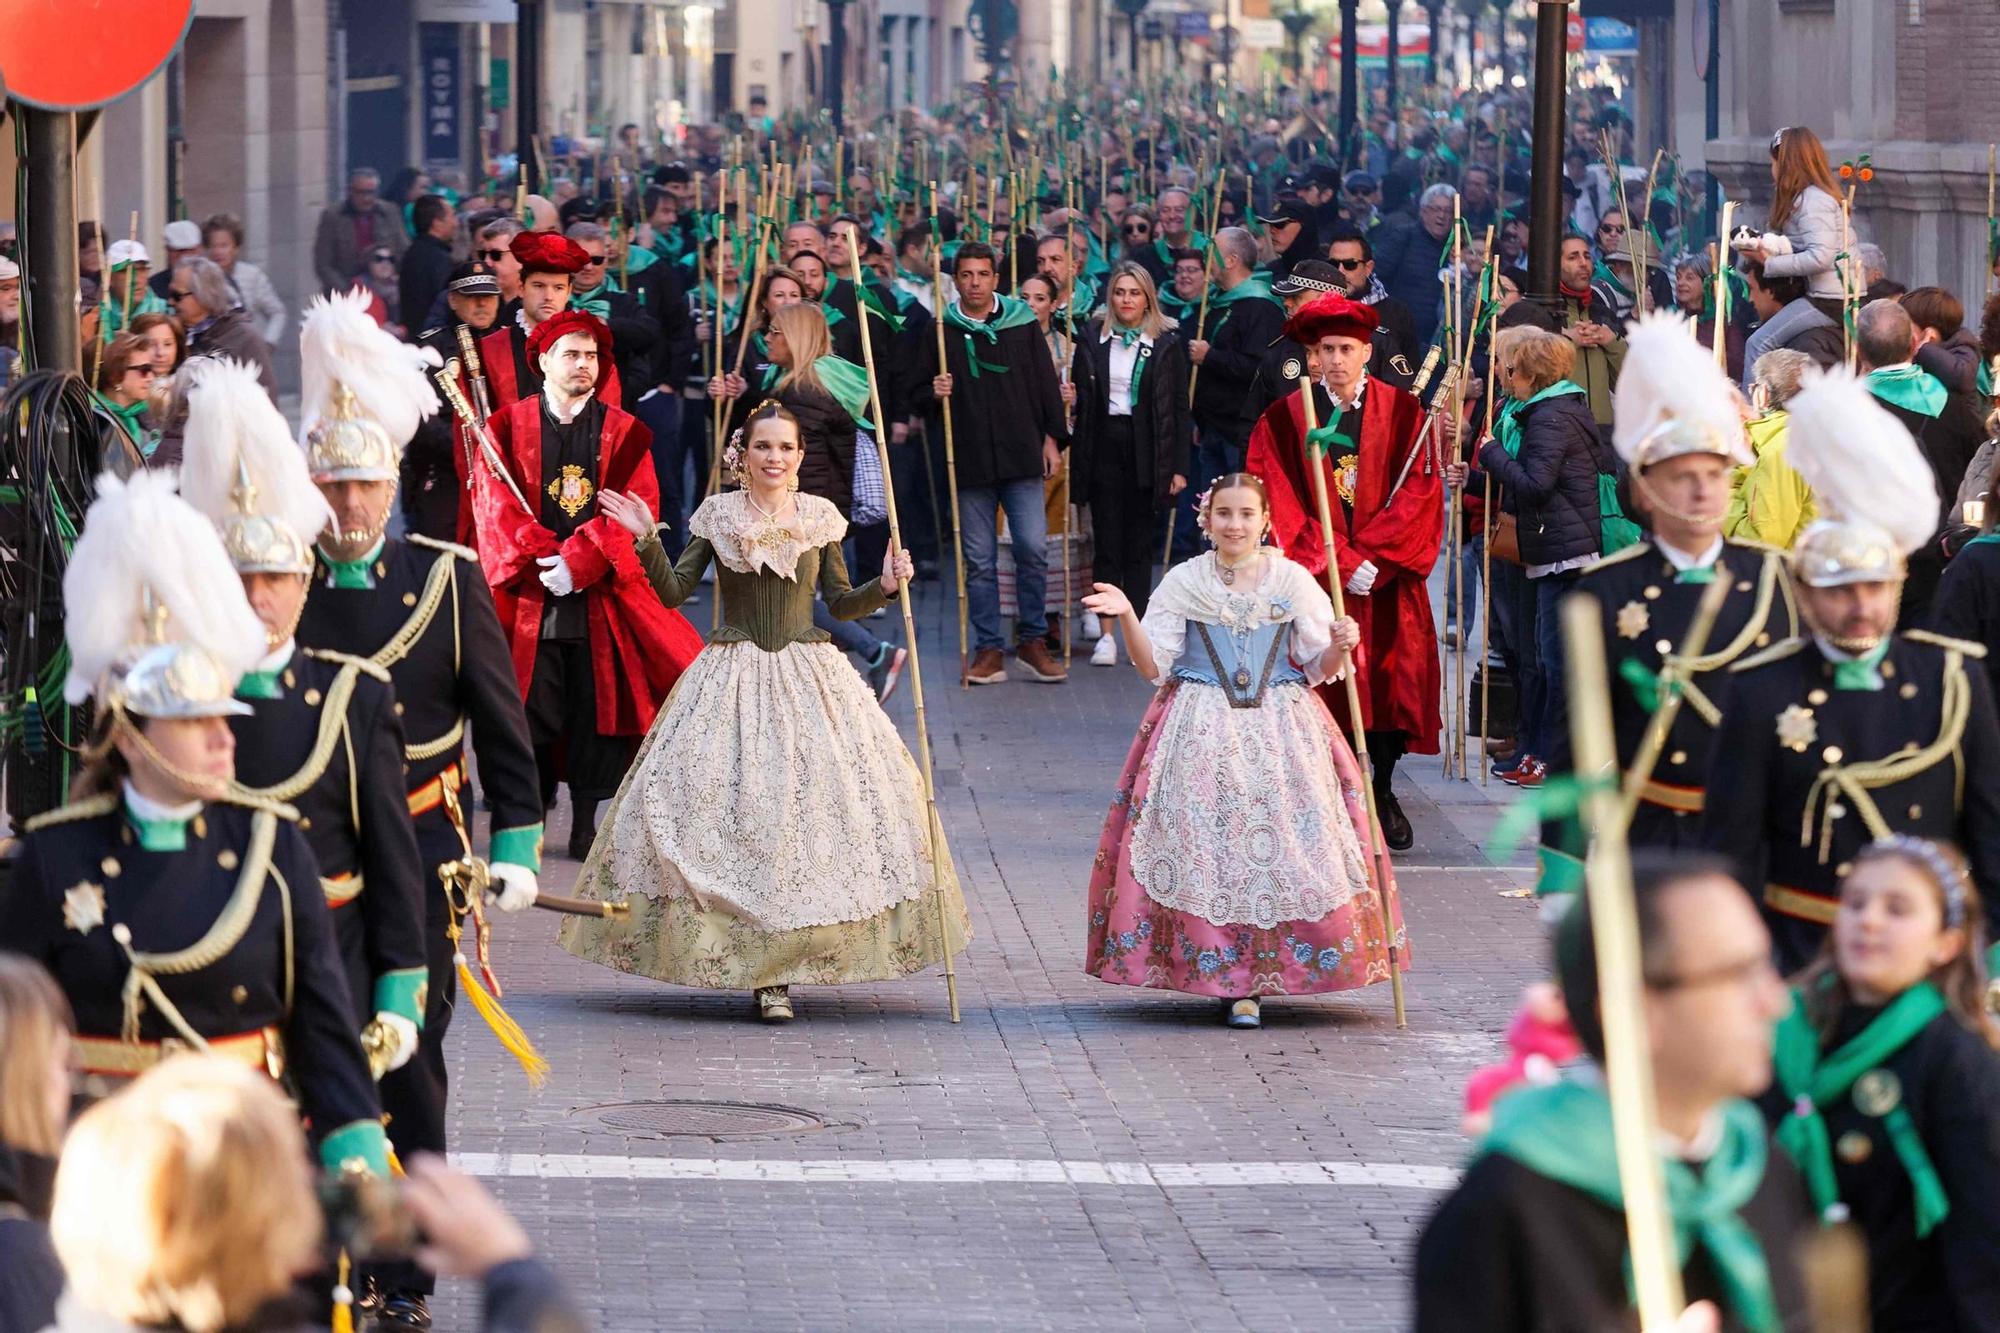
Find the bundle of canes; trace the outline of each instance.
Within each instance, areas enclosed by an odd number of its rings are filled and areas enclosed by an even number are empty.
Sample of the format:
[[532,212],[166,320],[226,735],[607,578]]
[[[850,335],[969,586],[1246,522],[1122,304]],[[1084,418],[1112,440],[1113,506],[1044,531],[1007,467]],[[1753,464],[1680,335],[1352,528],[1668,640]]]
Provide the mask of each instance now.
[[[967,588],[955,462],[955,442],[951,401],[948,396],[939,402],[943,424],[958,603],[957,611],[961,688],[969,688],[968,623]],[[945,327],[947,304],[945,285],[945,261],[939,220],[937,183],[929,182],[931,210],[931,232],[935,248],[933,280],[935,313],[934,326],[939,374],[948,373]]]
[[[1371,884],[1383,930],[1388,959],[1396,1026],[1407,1028],[1403,981],[1389,891],[1389,870],[1383,844],[1373,780],[1373,764],[1368,754],[1356,668],[1351,660],[1344,681],[1354,753],[1362,772],[1366,822],[1363,834]],[[1313,444],[1313,437],[1319,434],[1310,372],[1299,377],[1305,432],[1303,463],[1311,476],[1324,547],[1327,582],[1336,619],[1346,616],[1344,594],[1336,551],[1334,527],[1325,474],[1324,447]],[[1337,427],[1341,414],[1337,405],[1328,430]]]
[[[901,608],[904,638],[910,656],[909,669],[917,732],[917,750],[925,804],[926,834],[933,874],[933,898],[936,906],[941,960],[947,987],[950,1020],[955,1024],[962,1021],[942,883],[943,854],[940,837],[941,825],[937,809],[918,640],[914,622],[912,592],[906,584],[898,600]],[[900,525],[878,382],[868,319],[857,321],[875,426],[875,443],[882,470],[887,507],[891,551],[901,551]],[[851,277],[859,291],[864,283],[859,246],[850,247]]]

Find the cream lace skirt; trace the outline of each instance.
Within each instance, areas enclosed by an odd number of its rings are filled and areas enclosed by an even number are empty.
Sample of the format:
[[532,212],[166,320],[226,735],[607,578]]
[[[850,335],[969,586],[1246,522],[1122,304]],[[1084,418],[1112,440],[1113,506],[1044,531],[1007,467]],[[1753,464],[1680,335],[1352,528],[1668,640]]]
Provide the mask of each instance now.
[[774,654],[748,643],[710,645],[681,678],[604,815],[576,892],[594,899],[628,898],[633,911],[624,920],[567,919],[559,941],[578,957],[663,981],[713,988],[882,980],[905,975],[942,959],[941,929],[957,953],[969,937],[965,908],[941,828],[934,839],[941,862],[934,875],[918,768],[862,678],[833,644],[793,644]]

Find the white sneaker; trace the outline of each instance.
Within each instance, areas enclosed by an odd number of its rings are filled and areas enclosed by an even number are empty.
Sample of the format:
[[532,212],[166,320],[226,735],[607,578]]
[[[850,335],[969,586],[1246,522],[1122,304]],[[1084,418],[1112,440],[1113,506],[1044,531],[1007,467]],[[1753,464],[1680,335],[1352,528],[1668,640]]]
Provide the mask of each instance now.
[[1083,638],[1087,640],[1097,640],[1102,634],[1102,630],[1098,616],[1094,613],[1086,611],[1081,614],[1081,633]]
[[1092,666],[1109,667],[1116,666],[1118,659],[1117,645],[1115,636],[1107,633],[1098,638],[1091,657]]

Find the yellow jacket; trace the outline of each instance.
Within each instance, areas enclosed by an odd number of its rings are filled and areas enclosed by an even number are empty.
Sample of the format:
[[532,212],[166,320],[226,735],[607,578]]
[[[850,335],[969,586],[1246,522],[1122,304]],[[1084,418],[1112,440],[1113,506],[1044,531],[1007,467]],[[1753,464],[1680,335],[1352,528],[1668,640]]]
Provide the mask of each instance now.
[[1817,508],[1813,493],[1800,474],[1784,460],[1788,414],[1778,411],[1747,424],[1746,431],[1755,460],[1749,467],[1736,469],[1734,491],[1723,522],[1723,535],[1734,540],[1754,542],[1787,551],[1793,547],[1802,530],[1816,518]]

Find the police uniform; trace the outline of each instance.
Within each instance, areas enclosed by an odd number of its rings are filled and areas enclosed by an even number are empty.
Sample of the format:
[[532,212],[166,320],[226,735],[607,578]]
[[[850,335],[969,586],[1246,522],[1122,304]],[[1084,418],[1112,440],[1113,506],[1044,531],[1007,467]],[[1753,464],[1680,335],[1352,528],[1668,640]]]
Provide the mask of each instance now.
[[[1611,685],[1611,709],[1619,773],[1630,771],[1660,702],[1660,678],[1670,659],[1687,670],[1681,701],[1635,809],[1627,835],[1631,846],[1673,849],[1698,844],[1710,756],[1734,679],[1729,667],[1798,632],[1797,613],[1782,553],[1745,543],[1723,542],[1713,562],[1683,570],[1653,542],[1641,542],[1587,568],[1575,588],[1598,601],[1607,660],[1616,676]],[[1580,886],[1585,843],[1576,822],[1549,825],[1542,853],[1541,892],[1566,891]],[[1682,643],[1711,580],[1726,579],[1730,587],[1696,663],[1678,663]],[[1573,765],[1567,730],[1559,732],[1548,760],[1551,772],[1568,772]]]
[[104,774],[110,787],[29,822],[11,882],[0,894],[1,947],[44,964],[66,995],[76,1020],[78,1063],[101,1092],[181,1051],[202,1051],[265,1070],[292,1089],[328,1168],[386,1174],[387,1161],[376,1091],[356,1027],[314,859],[289,805],[245,795],[167,805],[156,784],[197,792],[211,779],[182,774],[146,737],[147,721],[227,717],[242,712],[230,690],[264,645],[264,633],[208,519],[174,495],[172,476],[140,472],[124,483],[107,476],[86,518],[65,586],[71,701],[95,697],[104,733],[94,763],[110,766],[114,740],[137,749],[154,796]]
[[1856,852],[1880,835],[1902,832],[1961,845],[1988,904],[2000,904],[2000,728],[1979,645],[1914,630],[1888,638],[1871,687],[1861,685],[1812,638],[1791,638],[1739,663],[1709,768],[1705,843],[1733,858],[1746,885],[1759,892],[1782,965],[1788,972],[1812,959],[1836,910],[1839,884]]

